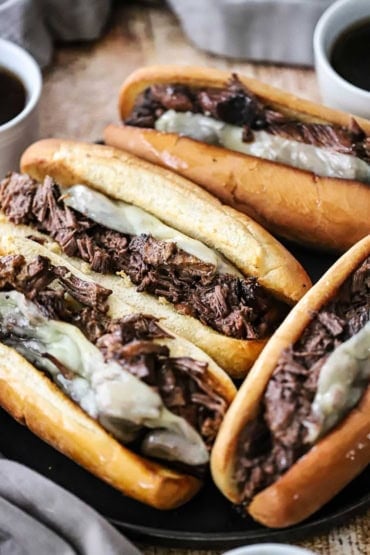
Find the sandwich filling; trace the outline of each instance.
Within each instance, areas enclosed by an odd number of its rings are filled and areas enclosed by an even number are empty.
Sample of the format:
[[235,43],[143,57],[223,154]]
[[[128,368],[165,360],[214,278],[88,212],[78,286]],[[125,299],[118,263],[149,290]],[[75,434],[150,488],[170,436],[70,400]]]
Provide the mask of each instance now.
[[203,245],[173,230],[149,214],[127,204],[115,201],[82,185],[77,185],[65,191],[63,196],[59,187],[48,176],[41,185],[27,175],[13,174],[3,180],[0,187],[0,205],[10,221],[16,224],[26,224],[48,234],[57,241],[67,255],[78,257],[89,263],[94,271],[102,273],[124,273],[138,289],[171,302],[178,312],[196,318],[206,325],[227,336],[240,339],[261,339],[270,335],[279,324],[287,312],[287,306],[277,300],[259,284],[256,278],[242,277],[237,270],[220,256]]
[[299,340],[281,355],[266,388],[257,417],[246,425],[239,437],[234,476],[244,503],[248,504],[256,494],[276,481],[322,437],[345,418],[348,413],[361,399],[370,382],[370,258],[369,256],[343,284],[334,298],[315,314]]
[[53,266],[47,258],[39,256],[27,263],[22,255],[0,256],[0,340],[17,351],[51,378],[63,392],[123,444],[133,444],[141,452],[149,456],[178,462],[193,467],[205,465],[209,458],[209,452],[226,409],[226,402],[212,387],[207,363],[184,357],[171,357],[171,336],[161,328],[153,317],[137,314],[115,319],[109,318],[107,301],[111,292],[97,284],[79,279],[62,266]]
[[209,144],[221,146],[235,151],[288,165],[313,172],[317,175],[370,182],[370,139],[353,119],[349,128],[327,123],[311,123],[297,120],[270,106],[251,92],[233,75],[224,88],[195,88],[184,85],[174,84],[154,85],[146,89],[138,98],[131,114],[124,124],[147,128],[154,128],[160,131],[180,134]]

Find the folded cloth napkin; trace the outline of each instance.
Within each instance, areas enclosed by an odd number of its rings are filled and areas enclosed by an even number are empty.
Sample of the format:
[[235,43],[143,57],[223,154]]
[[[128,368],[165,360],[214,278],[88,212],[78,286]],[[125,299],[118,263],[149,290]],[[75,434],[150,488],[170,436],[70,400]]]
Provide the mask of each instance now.
[[139,551],[101,516],[79,499],[59,486],[32,470],[16,462],[1,457],[0,462],[0,555],[9,555],[140,555]]
[[111,8],[112,0],[0,0],[0,37],[16,43],[28,50],[35,58],[41,66],[47,65],[51,60],[53,49],[53,39],[65,41],[94,40],[100,36],[107,22]]

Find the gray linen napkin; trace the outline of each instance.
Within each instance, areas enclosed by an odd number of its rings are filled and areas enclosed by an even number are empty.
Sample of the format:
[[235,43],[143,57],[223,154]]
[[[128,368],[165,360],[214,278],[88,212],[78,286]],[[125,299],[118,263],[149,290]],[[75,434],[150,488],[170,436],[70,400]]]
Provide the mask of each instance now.
[[59,486],[32,470],[16,462],[1,458],[0,463],[0,555],[140,555],[139,551],[101,516],[79,499]]
[[16,43],[28,50],[35,58],[41,66],[47,65],[51,60],[53,48],[53,38],[64,41],[93,40],[100,36],[108,19],[111,8],[112,0],[0,0],[0,37]]

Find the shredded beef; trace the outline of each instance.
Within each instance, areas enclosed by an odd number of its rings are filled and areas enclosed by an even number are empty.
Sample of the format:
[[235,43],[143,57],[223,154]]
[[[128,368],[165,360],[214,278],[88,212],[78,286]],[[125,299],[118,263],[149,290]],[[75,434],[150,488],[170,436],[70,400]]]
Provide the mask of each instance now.
[[[227,336],[242,339],[252,339],[268,337],[287,313],[287,308],[261,287],[255,278],[239,278],[230,274],[219,274],[213,264],[206,263],[178,248],[176,244],[159,240],[149,235],[130,236],[114,231],[97,224],[65,205],[58,186],[48,176],[41,185],[15,172],[3,180],[0,187],[0,204],[10,221],[32,225],[40,231],[48,232],[60,245],[67,255],[79,257],[90,264],[93,270],[102,273],[125,272],[136,286],[138,291],[145,291],[173,303],[179,312],[191,316]],[[86,290],[85,300],[95,305],[97,300]],[[73,283],[62,277],[69,289],[73,289]],[[83,295],[82,288],[78,286],[79,296]]]
[[163,106],[170,105],[174,107],[173,109],[181,111],[191,111],[196,107],[195,98],[186,86],[180,85],[169,85],[164,88],[160,85],[153,85],[150,91],[152,99],[160,105]]
[[102,313],[107,312],[108,308],[107,300],[112,291],[105,288],[93,282],[89,282],[81,279],[72,274],[65,267],[56,267],[53,274],[58,277],[59,281],[63,286],[66,292],[76,299],[80,304],[93,308]]
[[73,379],[74,375],[75,374],[66,367],[54,356],[49,353],[46,353],[42,356],[47,359],[51,362],[57,367],[64,378],[69,380]]
[[[207,446],[210,448],[216,436],[226,409],[225,401],[214,391],[214,388],[208,380],[203,378],[206,367],[206,363],[197,361],[187,357],[177,357],[171,367],[165,364],[161,370],[161,377],[159,381],[159,387],[163,398],[172,411],[188,420],[192,421],[194,426],[201,429],[202,436]],[[188,376],[191,376],[192,380],[191,386],[186,391],[181,386],[181,380]],[[207,404],[208,414],[203,410],[207,399]]]
[[118,322],[120,337],[123,342],[127,343],[135,339],[145,340],[146,339],[153,339],[168,338],[172,337],[166,332],[159,326],[157,320],[153,317],[146,314],[144,318],[142,314],[133,314],[120,318]]
[[[108,298],[112,292],[96,283],[83,280],[72,275],[66,267],[60,266],[53,266],[45,256],[38,256],[27,264],[22,255],[8,255],[0,257],[0,290],[7,290],[15,289],[23,293],[26,297],[35,302],[41,307],[45,315],[51,318],[57,317],[62,319],[65,312],[71,313],[65,296],[67,293],[77,302],[76,309],[80,310],[82,306],[94,307],[95,312],[100,316],[108,311]],[[53,287],[48,286],[53,283]]]
[[262,129],[272,134],[319,147],[325,147],[340,153],[354,155],[370,163],[370,139],[353,118],[348,128],[332,124],[302,122],[287,116],[266,104],[244,86],[234,73],[224,88],[194,88],[183,85],[172,84],[154,85],[146,89],[138,98],[131,114],[124,124],[148,128],[153,128],[157,119],[167,110],[171,109],[182,112],[204,113],[227,123],[243,127],[243,141],[248,142],[253,141],[253,131]]
[[[39,256],[28,263],[22,255],[9,255],[0,257],[0,290],[16,290],[22,293],[36,304],[48,318],[60,320],[76,325],[92,343],[98,347],[106,360],[115,360],[126,370],[135,375],[159,392],[166,407],[176,414],[186,419],[202,436],[207,446],[211,447],[226,409],[226,403],[215,391],[209,380],[207,364],[184,357],[170,357],[169,347],[154,341],[158,339],[171,339],[169,333],[163,330],[154,317],[141,314],[134,314],[113,320],[107,316],[108,300],[111,291],[97,284],[80,279],[70,273],[65,267],[52,265],[47,258]],[[0,338],[9,345],[16,346],[22,339],[11,333],[4,334],[0,324]],[[74,377],[70,371],[53,356],[44,355],[55,364],[66,379]]]
[[302,422],[316,422],[311,410],[321,369],[328,356],[335,348],[361,330],[370,318],[370,256],[363,263],[342,286],[335,298],[314,315],[311,322],[299,340],[281,355],[266,389],[257,418],[247,425],[240,436],[235,477],[238,483],[244,502],[248,503],[255,494],[277,480],[295,461],[309,450],[310,446],[307,440],[307,428]]
[[347,128],[326,124],[308,123],[293,121],[285,121],[285,122],[269,124],[267,130],[269,133],[319,147],[326,147],[343,154],[357,156],[364,159],[370,163],[370,158],[365,151],[362,142],[365,138],[364,134],[361,130],[358,132],[351,131]]
[[22,269],[24,264],[24,260],[23,256],[19,255],[9,255],[7,256],[2,256],[0,259],[0,288],[3,289],[10,285],[14,283],[19,273]]

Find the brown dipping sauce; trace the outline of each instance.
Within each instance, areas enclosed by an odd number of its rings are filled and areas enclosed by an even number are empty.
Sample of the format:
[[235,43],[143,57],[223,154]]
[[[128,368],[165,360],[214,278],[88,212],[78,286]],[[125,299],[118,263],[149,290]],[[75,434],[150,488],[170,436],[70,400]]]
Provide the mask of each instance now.
[[24,109],[26,102],[26,90],[21,80],[13,73],[7,69],[0,66],[0,125],[1,125],[9,121],[15,117]]
[[331,65],[337,73],[347,81],[356,86],[370,92],[370,18],[356,23],[341,33],[335,42],[331,54]]

